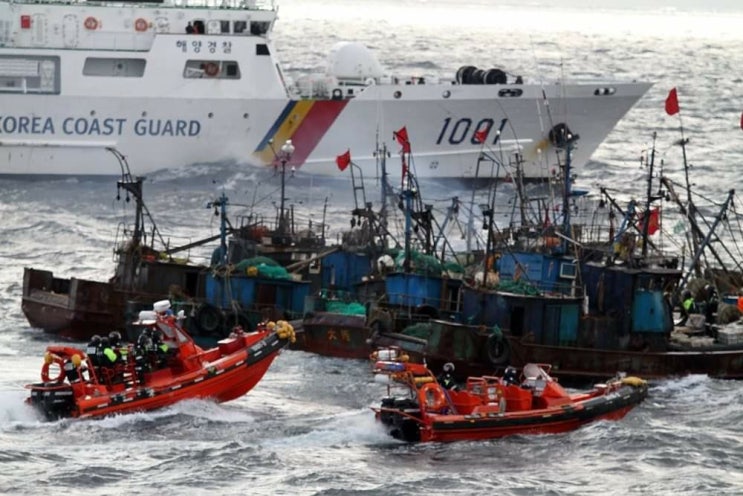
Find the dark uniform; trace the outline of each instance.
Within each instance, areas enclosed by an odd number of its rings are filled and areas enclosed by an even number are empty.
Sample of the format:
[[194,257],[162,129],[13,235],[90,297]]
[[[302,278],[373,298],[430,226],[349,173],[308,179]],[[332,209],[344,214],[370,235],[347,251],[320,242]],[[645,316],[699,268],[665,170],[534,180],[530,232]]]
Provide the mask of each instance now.
[[127,364],[129,358],[128,356],[129,348],[127,344],[122,342],[121,338],[121,334],[117,331],[112,331],[109,335],[110,344],[117,356],[118,361],[123,364]]
[[110,367],[114,366],[117,360],[117,356],[110,344],[109,338],[103,337],[100,341],[96,354],[99,365],[102,366]]
[[155,358],[155,362],[158,368],[162,368],[167,366],[171,355],[170,349],[168,345],[163,342],[163,336],[162,332],[158,330],[153,333],[153,350]]
[[716,330],[715,326],[717,313],[719,304],[719,299],[716,289],[709,285],[705,285],[706,294],[705,311],[705,326],[708,334],[714,337],[716,334]]
[[687,323],[689,316],[693,313],[697,313],[697,309],[695,300],[692,294],[688,289],[683,292],[682,298],[681,311],[682,319],[679,325],[683,326]]
[[86,347],[86,353],[89,358],[94,366],[100,365],[98,362],[98,356],[97,358],[98,349],[100,345],[101,337],[98,335],[94,335],[89,342]]
[[135,364],[135,370],[140,383],[144,383],[144,373],[151,371],[151,366],[149,356],[151,350],[153,346],[152,335],[152,330],[148,327],[143,329],[138,337],[137,342],[134,348]]

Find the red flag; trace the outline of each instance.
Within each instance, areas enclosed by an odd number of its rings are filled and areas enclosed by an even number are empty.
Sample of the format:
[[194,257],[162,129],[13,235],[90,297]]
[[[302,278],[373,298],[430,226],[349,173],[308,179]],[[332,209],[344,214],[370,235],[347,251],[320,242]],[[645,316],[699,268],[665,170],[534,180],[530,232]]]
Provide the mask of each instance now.
[[680,108],[679,107],[677,92],[677,90],[674,86],[670,91],[668,96],[665,102],[665,110],[668,115],[673,115],[679,112]]
[[741,115],[741,119],[740,126],[742,130],[743,128],[743,112]]
[[[660,208],[655,208],[650,211],[648,222],[648,234],[651,235],[655,234],[660,228]],[[640,227],[644,221],[644,215],[642,214],[638,218]]]
[[410,153],[411,149],[407,131],[404,125],[399,131],[393,132],[393,136],[395,137],[402,147],[404,153]]
[[487,137],[489,131],[489,127],[485,127],[484,129],[479,130],[475,132],[474,137],[474,141],[477,143],[484,143]]
[[336,157],[336,163],[340,171],[344,171],[347,168],[351,161],[350,149],[344,153]]

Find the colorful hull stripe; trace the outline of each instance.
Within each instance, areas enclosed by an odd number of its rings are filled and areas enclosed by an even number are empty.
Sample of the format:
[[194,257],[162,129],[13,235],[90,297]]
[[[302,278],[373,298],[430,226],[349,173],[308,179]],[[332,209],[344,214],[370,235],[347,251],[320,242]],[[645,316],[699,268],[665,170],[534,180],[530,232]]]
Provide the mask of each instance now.
[[[261,141],[253,154],[264,164],[271,165],[275,163],[275,155],[287,139],[291,139],[296,150],[288,164],[297,166],[304,163],[347,104],[349,100],[302,100],[300,101],[290,101]],[[269,140],[273,140],[273,149],[269,144]],[[338,150],[339,155],[344,150]]]

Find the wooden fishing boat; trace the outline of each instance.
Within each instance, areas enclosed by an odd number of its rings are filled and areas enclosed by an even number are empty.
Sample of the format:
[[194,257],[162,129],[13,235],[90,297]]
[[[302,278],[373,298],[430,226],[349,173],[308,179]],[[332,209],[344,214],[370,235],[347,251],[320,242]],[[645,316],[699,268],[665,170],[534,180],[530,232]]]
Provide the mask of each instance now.
[[[542,434],[568,432],[596,420],[619,420],[648,396],[648,383],[637,377],[619,376],[588,391],[570,394],[550,374],[550,365],[531,363],[525,366],[520,374],[514,367],[507,368],[502,376],[469,377],[461,388],[446,389],[424,364],[409,363],[408,356],[393,348],[379,349],[373,355],[375,380],[388,384],[388,394],[374,410],[378,419],[393,437],[409,442],[476,440],[492,439],[517,434]],[[400,386],[404,394],[392,396],[392,386]]]
[[49,346],[46,351],[41,373],[42,382],[26,385],[31,392],[27,401],[49,419],[73,417],[87,418],[149,410],[165,407],[186,399],[206,398],[221,402],[233,400],[249,392],[260,381],[277,355],[295,336],[291,326],[284,321],[261,324],[254,332],[245,332],[237,326],[228,338],[219,341],[214,348],[204,350],[200,348],[180,325],[176,317],[153,311],[142,311],[138,322],[143,328],[142,332],[154,336],[161,332],[162,342],[171,351],[161,353],[149,347],[126,344],[116,350],[117,359],[105,367],[84,351],[71,346]]
[[[177,247],[169,246],[146,205],[143,196],[143,178],[132,175],[125,157],[114,148],[108,148],[120,163],[121,177],[117,182],[117,198],[134,202],[134,220],[118,232],[114,250],[116,261],[114,275],[104,282],[73,277],[63,278],[55,276],[52,271],[26,267],[24,271],[22,301],[22,310],[31,326],[61,337],[77,340],[86,340],[105,329],[127,332],[127,324],[135,320],[139,311],[150,307],[154,302],[167,298],[188,314],[196,313],[198,304],[192,299],[204,294],[205,276],[209,267],[189,262],[187,254],[190,249],[219,239],[220,235],[209,237]],[[198,337],[201,331],[191,326],[193,337]]]
[[[125,158],[112,147],[111,151],[119,161],[123,177],[117,182],[118,190],[124,190],[127,201],[132,198],[135,205],[134,223],[121,231],[122,236],[115,244],[116,266],[114,275],[106,281],[57,277],[50,271],[26,267],[24,271],[22,310],[31,326],[62,337],[85,341],[103,329],[121,331],[131,339],[137,339],[130,325],[140,311],[165,298],[171,299],[177,309],[184,310],[191,335],[203,346],[211,346],[228,335],[233,325],[240,325],[247,331],[263,320],[288,319],[301,317],[310,282],[297,279],[284,268],[283,263],[308,271],[308,261],[324,243],[324,239],[313,234],[299,236],[294,229],[293,210],[288,213],[282,208],[277,230],[270,230],[256,216],[240,217],[235,227],[227,220],[228,199],[224,194],[208,204],[220,218],[220,234],[175,247],[169,245],[158,228],[143,199],[143,178],[132,176]],[[214,250],[210,266],[191,263],[185,255],[175,259],[174,254],[185,254],[192,248],[220,240],[220,245]]]
[[[378,213],[367,200],[361,171],[348,155],[355,208],[351,212],[351,229],[343,233],[343,241],[338,249],[324,257],[320,263],[321,291],[306,300],[304,316],[296,347],[303,350],[329,356],[365,359],[379,345],[375,342],[382,336],[407,345],[418,346],[421,340],[395,334],[409,325],[428,321],[433,318],[457,319],[460,313],[461,267],[458,263],[444,261],[442,252],[452,247],[446,243],[442,228],[437,234],[433,227],[438,227],[430,207],[423,204],[417,179],[408,166],[411,160],[410,144],[400,138],[402,130],[394,134],[403,147],[400,152],[403,174],[402,187],[395,193],[399,200],[398,206],[404,222],[403,241],[399,242],[388,229],[388,202],[393,189],[386,179],[381,181],[381,208]],[[377,151],[382,177],[387,178],[386,165],[387,150],[384,146]]]

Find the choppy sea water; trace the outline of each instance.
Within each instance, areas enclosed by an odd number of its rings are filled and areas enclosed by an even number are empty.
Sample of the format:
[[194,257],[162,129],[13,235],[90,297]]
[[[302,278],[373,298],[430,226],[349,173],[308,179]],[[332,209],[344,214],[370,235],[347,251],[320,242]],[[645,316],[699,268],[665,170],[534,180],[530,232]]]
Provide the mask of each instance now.
[[[113,248],[121,220],[131,219],[132,204],[116,197],[115,183],[111,179],[34,181],[0,179],[0,493],[37,494],[59,491],[87,494],[456,494],[743,494],[743,384],[694,376],[653,383],[649,399],[620,422],[600,422],[571,433],[452,444],[408,445],[388,439],[374,422],[371,410],[385,391],[373,381],[367,363],[284,351],[255,390],[231,403],[188,402],[153,413],[127,415],[96,421],[41,422],[24,404],[24,384],[37,380],[44,348],[53,341],[27,324],[20,310],[23,267],[49,268],[57,275],[106,279],[113,270]],[[284,0],[274,36],[285,68],[301,72],[318,68],[335,40],[358,39],[374,48],[383,64],[394,73],[452,75],[460,65],[501,66],[533,78],[649,80],[656,84],[618,126],[584,169],[578,171],[578,181],[588,187],[608,185],[625,197],[641,195],[644,173],[638,162],[657,131],[658,154],[668,174],[682,174],[680,150],[673,145],[682,124],[697,188],[714,199],[737,187],[743,148],[743,132],[740,128],[743,7],[732,1],[663,1],[649,7],[638,1],[595,3],[581,0],[440,2],[335,0],[318,5],[308,0]],[[271,172],[229,166],[166,171],[151,175],[144,186],[147,203],[159,226],[174,245],[218,233],[217,220],[205,205],[224,191],[238,214],[241,205],[257,204],[270,214],[279,198],[279,181]],[[299,214],[319,216],[326,198],[331,237],[347,224],[351,193],[347,178],[322,181],[301,177],[301,171],[287,181],[287,196]],[[424,190],[439,209],[453,193],[469,194],[455,186],[430,185]],[[682,120],[665,115],[662,104],[670,87],[678,87]],[[189,254],[197,261],[206,261],[212,247],[204,247]]]

